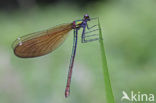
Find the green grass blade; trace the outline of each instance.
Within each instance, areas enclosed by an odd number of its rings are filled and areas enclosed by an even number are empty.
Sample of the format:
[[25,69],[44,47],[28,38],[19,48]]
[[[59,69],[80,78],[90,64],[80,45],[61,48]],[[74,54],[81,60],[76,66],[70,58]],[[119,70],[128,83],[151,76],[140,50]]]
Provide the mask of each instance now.
[[109,74],[108,70],[106,57],[105,52],[103,40],[101,28],[100,23],[98,18],[99,33],[99,40],[101,52],[102,64],[102,65],[104,76],[105,89],[106,99],[107,103],[115,103],[113,94],[111,86],[110,77],[109,79]]

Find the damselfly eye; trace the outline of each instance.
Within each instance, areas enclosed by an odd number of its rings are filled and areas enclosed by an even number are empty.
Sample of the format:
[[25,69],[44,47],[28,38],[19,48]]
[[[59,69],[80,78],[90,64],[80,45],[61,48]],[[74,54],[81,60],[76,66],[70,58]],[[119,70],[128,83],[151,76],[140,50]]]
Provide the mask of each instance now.
[[90,18],[88,14],[86,14],[84,15],[84,19],[91,21],[90,20]]

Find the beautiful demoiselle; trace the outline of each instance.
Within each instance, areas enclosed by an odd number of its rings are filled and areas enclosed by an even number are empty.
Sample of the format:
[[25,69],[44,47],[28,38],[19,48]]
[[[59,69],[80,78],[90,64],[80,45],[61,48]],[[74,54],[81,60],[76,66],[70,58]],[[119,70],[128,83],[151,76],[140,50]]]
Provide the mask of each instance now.
[[51,52],[61,45],[65,39],[69,31],[74,30],[74,37],[72,53],[70,61],[69,69],[68,74],[67,83],[65,91],[65,97],[68,97],[70,92],[70,84],[71,80],[72,72],[73,65],[76,52],[77,45],[78,31],[81,27],[83,29],[81,37],[81,42],[84,43],[85,43],[97,40],[99,39],[98,37],[93,39],[90,39],[86,40],[86,38],[92,36],[96,36],[96,34],[92,35],[85,35],[87,34],[94,31],[98,30],[99,29],[95,29],[91,31],[85,32],[87,28],[88,30],[96,26],[98,25],[91,26],[93,27],[88,27],[88,26],[87,22],[94,19],[98,19],[96,18],[90,18],[86,13],[83,18],[84,19],[78,20],[76,20],[71,23],[65,24],[60,25],[50,29],[39,32],[37,32],[24,36],[17,38],[13,44],[13,46],[14,54],[19,57],[24,58],[31,58],[41,56],[47,54]]

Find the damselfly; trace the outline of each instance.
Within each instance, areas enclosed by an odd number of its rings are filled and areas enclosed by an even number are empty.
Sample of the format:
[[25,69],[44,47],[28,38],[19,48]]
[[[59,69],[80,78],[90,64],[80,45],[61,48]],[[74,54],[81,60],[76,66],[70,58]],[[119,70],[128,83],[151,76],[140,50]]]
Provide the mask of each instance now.
[[88,27],[88,23],[87,22],[94,19],[99,19],[97,18],[90,18],[86,13],[83,18],[84,19],[78,20],[76,20],[71,23],[65,24],[60,25],[53,28],[48,29],[43,31],[37,32],[24,36],[17,38],[13,44],[13,46],[14,54],[19,57],[24,58],[31,58],[41,56],[47,54],[51,52],[61,45],[65,39],[69,31],[74,30],[74,37],[73,44],[72,53],[70,61],[69,69],[68,74],[67,83],[65,91],[65,97],[68,97],[70,93],[70,87],[72,72],[73,65],[76,52],[77,45],[78,31],[81,27],[83,30],[81,36],[81,42],[84,43],[85,43],[98,40],[99,38],[97,37],[93,39],[85,39],[88,37],[93,36],[93,37],[97,35],[98,34],[89,35],[85,35],[87,34],[95,31],[99,29],[95,29],[91,31],[86,32],[86,29],[90,30],[91,29],[97,26],[98,25],[93,25],[92,27]]

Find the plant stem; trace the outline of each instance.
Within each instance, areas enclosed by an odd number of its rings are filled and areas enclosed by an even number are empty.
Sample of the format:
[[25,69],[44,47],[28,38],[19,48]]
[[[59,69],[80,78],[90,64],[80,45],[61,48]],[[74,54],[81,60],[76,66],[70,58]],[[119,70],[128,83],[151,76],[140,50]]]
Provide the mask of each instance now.
[[107,103],[115,103],[113,94],[111,86],[111,82],[110,81],[108,68],[107,63],[105,52],[103,40],[101,28],[99,18],[98,20],[99,34],[99,40],[101,52],[102,64],[103,72],[104,76],[105,90],[106,99]]

